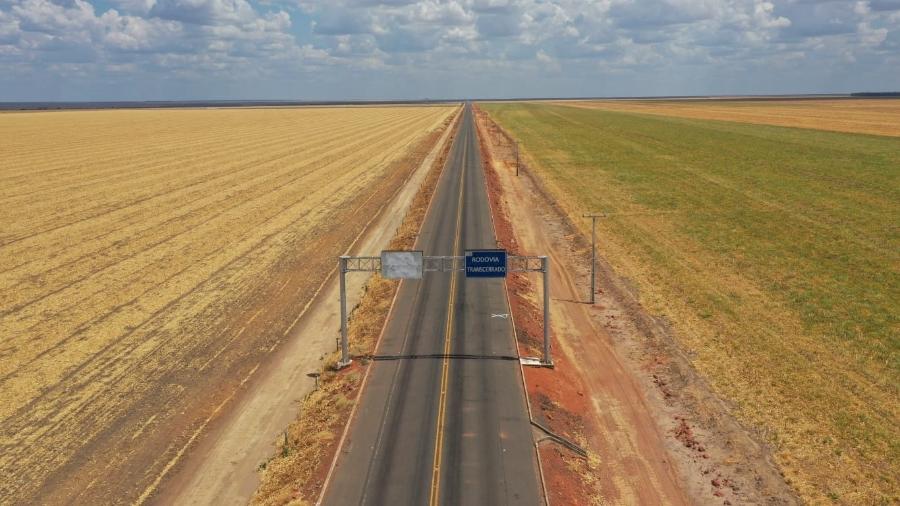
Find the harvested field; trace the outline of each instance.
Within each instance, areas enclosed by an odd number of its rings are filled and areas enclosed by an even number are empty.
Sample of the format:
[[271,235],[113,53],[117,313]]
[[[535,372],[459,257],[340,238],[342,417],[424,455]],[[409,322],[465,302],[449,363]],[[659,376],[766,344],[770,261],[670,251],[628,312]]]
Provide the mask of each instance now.
[[631,100],[609,101],[567,101],[558,103],[578,107],[651,114],[699,119],[719,120],[749,123],[890,136],[900,136],[900,99],[780,100],[729,100],[709,99],[705,100]]
[[450,118],[454,107],[349,108],[101,111],[0,114],[0,289],[0,427],[0,497],[18,503],[104,503],[137,500],[173,462],[200,425],[224,404],[293,327],[300,312],[343,252],[411,172],[415,153],[426,153]]
[[688,358],[719,395],[730,401],[738,418],[771,445],[787,481],[808,503],[889,504],[900,500],[900,427],[900,345],[898,341],[900,302],[900,138],[839,133],[536,104],[488,104],[483,107],[521,143],[524,159],[586,236],[590,237],[590,222],[579,217],[586,211],[619,213],[598,222],[599,251],[618,272],[632,280],[645,308],[669,321]]

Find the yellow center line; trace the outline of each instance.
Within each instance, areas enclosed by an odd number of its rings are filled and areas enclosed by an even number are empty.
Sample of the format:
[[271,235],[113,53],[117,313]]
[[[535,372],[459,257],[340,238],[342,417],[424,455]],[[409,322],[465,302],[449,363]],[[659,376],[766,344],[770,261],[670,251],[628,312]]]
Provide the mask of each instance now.
[[[430,506],[438,506],[440,494],[440,474],[443,439],[443,434],[445,423],[446,401],[447,388],[449,373],[449,358],[454,316],[454,305],[456,293],[456,284],[457,274],[455,270],[451,274],[450,294],[448,305],[448,315],[445,329],[444,352],[436,432],[435,447],[430,502]],[[462,153],[462,166],[460,172],[459,195],[453,256],[459,256],[464,189],[464,180],[469,131],[467,131]]]

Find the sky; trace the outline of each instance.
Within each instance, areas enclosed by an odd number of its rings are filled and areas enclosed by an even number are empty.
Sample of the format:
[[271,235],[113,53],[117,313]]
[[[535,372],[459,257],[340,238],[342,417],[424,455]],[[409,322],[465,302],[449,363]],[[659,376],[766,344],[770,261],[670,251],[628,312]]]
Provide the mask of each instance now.
[[825,1],[805,0],[245,0],[0,0],[0,101],[271,99],[332,100],[823,93],[900,90],[900,0]]

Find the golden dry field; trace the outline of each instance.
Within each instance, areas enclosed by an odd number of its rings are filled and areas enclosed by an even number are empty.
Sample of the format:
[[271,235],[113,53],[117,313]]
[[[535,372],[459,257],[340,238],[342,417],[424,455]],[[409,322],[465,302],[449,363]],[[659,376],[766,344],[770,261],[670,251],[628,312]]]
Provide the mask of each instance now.
[[648,100],[594,101],[564,101],[559,104],[579,107],[700,119],[720,120],[845,132],[892,136],[900,136],[900,99],[879,99],[767,100],[711,100]]
[[0,503],[104,503],[135,500],[183,448],[191,433],[227,399],[289,332],[301,311],[342,253],[408,176],[420,154],[427,152],[456,109],[452,106],[336,108],[97,111],[17,113],[0,114],[0,438]]

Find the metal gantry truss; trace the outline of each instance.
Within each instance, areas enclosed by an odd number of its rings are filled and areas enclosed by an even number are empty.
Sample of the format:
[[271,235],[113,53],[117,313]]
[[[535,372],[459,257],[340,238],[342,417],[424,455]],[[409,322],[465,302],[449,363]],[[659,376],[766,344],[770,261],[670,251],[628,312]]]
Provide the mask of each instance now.
[[[340,265],[342,272],[381,272],[381,257],[369,256],[340,256]],[[465,270],[465,256],[424,256],[424,272],[448,272]],[[544,272],[545,256],[517,256],[509,255],[508,260],[508,272]]]
[[[339,260],[340,282],[341,342],[341,359],[338,363],[338,368],[342,368],[350,364],[347,322],[346,283],[346,272],[381,272],[381,257],[367,256],[340,256]],[[543,355],[540,365],[552,367],[549,328],[549,305],[550,301],[549,292],[549,262],[547,256],[518,256],[508,255],[507,260],[507,272],[543,272],[543,296],[544,329]],[[423,272],[456,272],[465,271],[465,256],[423,256]]]

